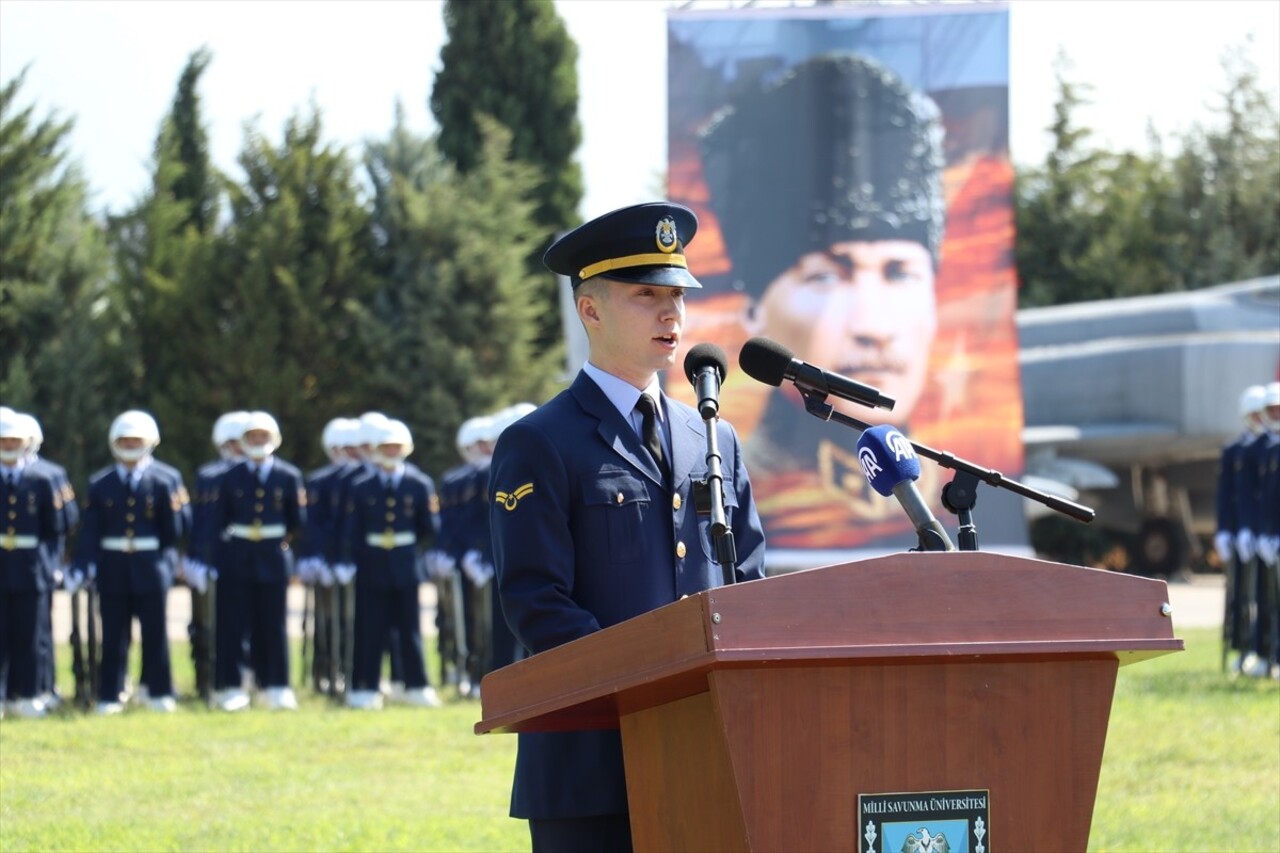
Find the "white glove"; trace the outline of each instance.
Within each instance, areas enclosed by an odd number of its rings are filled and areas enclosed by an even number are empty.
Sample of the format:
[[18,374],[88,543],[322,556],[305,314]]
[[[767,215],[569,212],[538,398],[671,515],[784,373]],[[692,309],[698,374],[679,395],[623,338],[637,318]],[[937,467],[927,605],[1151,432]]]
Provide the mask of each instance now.
[[1257,549],[1259,555],[1268,566],[1275,566],[1280,555],[1280,536],[1275,536],[1263,535],[1258,538]]
[[85,573],[74,567],[69,567],[65,572],[63,578],[63,588],[70,594],[74,594],[83,587],[85,580]]
[[357,568],[355,564],[349,563],[339,563],[332,567],[335,578],[340,585],[346,585],[352,582],[356,574]]
[[296,566],[297,575],[304,584],[311,585],[315,583],[317,576],[317,571],[316,564],[319,558],[311,557],[299,559]]
[[1220,530],[1215,534],[1214,541],[1214,547],[1220,560],[1224,566],[1229,566],[1234,558],[1235,554],[1232,534],[1228,531],[1224,530]]
[[204,595],[208,589],[208,578],[209,570],[207,566],[200,561],[193,559],[188,559],[185,564],[184,575],[187,585],[195,591]]
[[1256,553],[1256,544],[1251,529],[1245,528],[1237,532],[1236,537],[1236,550],[1242,562],[1248,562],[1253,559]]
[[424,553],[422,558],[425,571],[428,578],[436,580],[448,577],[455,570],[454,561],[446,553],[434,549]]
[[462,562],[462,567],[465,574],[475,587],[483,588],[495,574],[492,566],[482,560],[479,552],[475,550],[470,550],[465,553]]

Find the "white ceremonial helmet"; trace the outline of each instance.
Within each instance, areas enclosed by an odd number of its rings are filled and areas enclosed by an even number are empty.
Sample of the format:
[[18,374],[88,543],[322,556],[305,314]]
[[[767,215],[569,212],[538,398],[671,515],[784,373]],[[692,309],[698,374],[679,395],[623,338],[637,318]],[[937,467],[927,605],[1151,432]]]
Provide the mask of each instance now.
[[[261,460],[272,454],[282,444],[282,437],[277,422],[272,415],[264,411],[250,411],[242,424],[242,430],[239,438],[243,449],[246,456],[256,461]],[[249,432],[264,431],[269,435],[267,441],[260,444],[245,440]]]
[[224,413],[218,417],[212,429],[212,442],[224,458],[228,458],[228,452],[232,456],[238,455],[238,449],[234,451],[225,450],[224,445],[231,443],[238,443],[244,430],[243,425],[249,416],[249,411],[240,410]]
[[39,421],[31,414],[19,412],[13,414],[24,421],[27,425],[29,430],[30,442],[27,448],[28,453],[34,455],[38,453],[43,443],[44,435]]
[[[139,410],[129,410],[118,415],[113,421],[109,430],[109,444],[113,456],[123,461],[137,461],[151,453],[160,442],[160,435],[156,421],[149,413]],[[117,443],[121,438],[138,438],[143,440],[143,445],[135,448],[119,447]]]
[[[413,452],[414,446],[410,431],[406,424],[398,420],[387,420],[384,424],[369,426],[367,434],[372,450],[372,461],[381,467],[390,468],[407,458]],[[381,449],[383,445],[400,445],[402,449],[397,456],[387,456]]]
[[1239,413],[1245,424],[1250,430],[1257,432],[1262,428],[1261,421],[1261,413],[1265,407],[1266,389],[1263,385],[1253,385],[1245,389],[1241,395],[1239,405]]
[[1280,381],[1272,381],[1265,388],[1265,395],[1263,403],[1262,416],[1263,421],[1272,432],[1280,432]]
[[0,448],[0,462],[11,464],[18,462],[27,452],[31,444],[31,439],[29,423],[19,416],[21,414],[11,409],[6,407],[0,413],[0,439],[20,439],[21,443],[16,449],[10,450]]

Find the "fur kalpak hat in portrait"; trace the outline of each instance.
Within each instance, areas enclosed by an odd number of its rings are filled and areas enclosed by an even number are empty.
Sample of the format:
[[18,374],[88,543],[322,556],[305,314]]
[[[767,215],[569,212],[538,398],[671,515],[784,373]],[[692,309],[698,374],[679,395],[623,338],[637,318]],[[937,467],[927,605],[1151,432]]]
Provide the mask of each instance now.
[[851,52],[818,55],[787,71],[780,79],[742,97],[711,120],[700,140],[703,173],[737,278],[747,291],[757,294],[802,255],[843,241],[901,239],[922,243],[937,264],[944,226],[945,204],[941,186],[943,129],[936,104],[875,61]]

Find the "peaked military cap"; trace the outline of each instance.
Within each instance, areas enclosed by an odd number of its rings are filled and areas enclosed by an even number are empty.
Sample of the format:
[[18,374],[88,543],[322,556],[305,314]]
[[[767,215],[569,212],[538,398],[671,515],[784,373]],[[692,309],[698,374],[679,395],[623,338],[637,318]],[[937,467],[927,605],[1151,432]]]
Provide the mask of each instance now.
[[618,209],[589,221],[562,236],[549,247],[543,258],[544,264],[552,271],[569,277],[574,288],[586,280],[599,276],[624,282],[688,288],[701,288],[701,284],[688,270],[684,249],[693,239],[698,223],[696,215],[689,208],[671,202],[651,202]]

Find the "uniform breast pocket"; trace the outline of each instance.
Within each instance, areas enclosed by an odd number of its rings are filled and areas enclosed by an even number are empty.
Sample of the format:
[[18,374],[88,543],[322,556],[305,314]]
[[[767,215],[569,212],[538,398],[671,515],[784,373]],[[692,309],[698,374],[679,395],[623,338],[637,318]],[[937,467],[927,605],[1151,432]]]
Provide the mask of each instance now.
[[579,541],[586,543],[588,551],[594,559],[605,559],[612,563],[627,563],[642,560],[647,552],[646,518],[651,503],[645,483],[629,472],[603,472],[584,490],[585,522],[579,533]]
[[[701,500],[696,502],[700,509],[705,503],[705,509],[697,515],[698,534],[704,555],[714,562],[716,551],[711,531],[710,498],[709,486],[699,487],[695,485],[695,492],[700,488],[705,489],[706,493]],[[738,505],[736,492],[733,482],[729,477],[725,477],[723,484],[724,508],[726,525],[732,526]],[[695,475],[694,479],[706,480],[705,472],[700,476]]]

